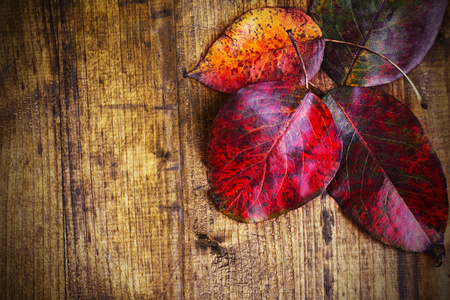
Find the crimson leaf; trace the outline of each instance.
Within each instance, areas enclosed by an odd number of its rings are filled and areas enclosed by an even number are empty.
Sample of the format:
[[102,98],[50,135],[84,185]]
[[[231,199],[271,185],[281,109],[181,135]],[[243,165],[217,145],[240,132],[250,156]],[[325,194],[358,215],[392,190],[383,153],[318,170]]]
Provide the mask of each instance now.
[[208,177],[212,189],[211,193],[214,203],[223,213],[236,220],[244,222],[257,222],[273,218],[301,206],[320,194],[332,179],[339,165],[342,147],[331,113],[319,98],[302,87],[283,82],[264,82],[242,88],[225,103],[214,122],[207,151],[207,162],[210,169]]
[[383,242],[409,251],[426,252],[438,257],[443,257],[445,252],[443,243],[448,214],[448,205],[446,181],[441,164],[418,120],[407,107],[393,97],[383,92],[368,88],[341,87],[331,91],[323,98],[332,113],[343,141],[343,153],[341,165],[334,178],[327,189],[343,210],[347,214],[369,233]]
[[[322,29],[324,38],[330,39],[341,40],[367,47],[389,58],[407,73],[421,62],[436,38],[445,10],[447,0],[379,0],[369,1],[329,0],[313,0],[310,5],[309,12]],[[377,55],[355,47],[339,44],[327,43],[322,67],[336,83],[354,86],[371,86],[389,83],[399,78],[403,75],[393,66]]]

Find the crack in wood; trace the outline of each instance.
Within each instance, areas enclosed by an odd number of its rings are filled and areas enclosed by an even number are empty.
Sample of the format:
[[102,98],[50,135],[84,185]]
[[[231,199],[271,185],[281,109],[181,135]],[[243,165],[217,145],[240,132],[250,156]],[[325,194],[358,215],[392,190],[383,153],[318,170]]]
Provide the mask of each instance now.
[[103,108],[110,109],[126,110],[127,109],[137,109],[142,108],[147,109],[147,104],[137,104],[123,103],[120,103],[116,104],[112,104],[100,106]]

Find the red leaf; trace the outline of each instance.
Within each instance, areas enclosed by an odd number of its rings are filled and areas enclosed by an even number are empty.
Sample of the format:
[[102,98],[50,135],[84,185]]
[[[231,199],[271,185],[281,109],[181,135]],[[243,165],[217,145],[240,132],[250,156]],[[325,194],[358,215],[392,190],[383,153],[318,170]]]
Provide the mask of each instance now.
[[388,244],[410,251],[427,252],[438,257],[444,257],[444,234],[447,225],[448,205],[446,181],[441,164],[425,134],[418,120],[409,109],[392,96],[374,89],[342,87],[329,92],[323,99],[332,112],[343,141],[343,153],[341,165],[335,177],[327,189],[343,210],[348,215],[373,236]]
[[272,218],[299,207],[320,194],[331,180],[338,167],[342,148],[335,124],[329,111],[318,97],[301,87],[281,82],[265,82],[242,88],[225,103],[214,122],[208,147],[207,160],[210,170],[208,177],[212,188],[212,197],[214,202],[223,213],[234,219],[244,222],[257,222]]
[[[310,13],[322,29],[325,38],[345,41],[367,47],[388,57],[407,73],[421,62],[433,44],[442,22],[448,0],[396,0],[366,1],[312,0],[309,9]],[[333,80],[338,84],[354,86],[373,86],[388,83],[400,78],[402,74],[392,65],[377,55],[355,47],[341,44],[328,43],[325,50],[325,55],[322,67]]]
[[235,21],[211,47],[202,61],[187,75],[198,80],[208,86],[220,91],[232,93],[249,84],[260,82],[279,80],[286,81],[296,84],[304,85],[304,75],[302,66],[286,31],[292,28],[293,35],[297,42],[298,49],[304,61],[309,78],[311,78],[319,71],[323,56],[324,48],[324,41],[319,27],[313,22],[311,18],[301,11],[294,8],[260,8],[248,12]]

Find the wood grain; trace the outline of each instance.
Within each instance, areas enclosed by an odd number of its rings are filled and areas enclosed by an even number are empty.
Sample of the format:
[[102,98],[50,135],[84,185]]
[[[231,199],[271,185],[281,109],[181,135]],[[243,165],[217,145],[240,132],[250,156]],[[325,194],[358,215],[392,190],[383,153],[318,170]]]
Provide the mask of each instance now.
[[[185,0],[175,1],[107,0],[20,0],[0,1],[0,298],[11,299],[394,299],[447,299],[450,292],[450,264],[447,257],[440,268],[435,268],[436,261],[425,255],[402,252],[377,242],[344,215],[331,197],[325,195],[275,220],[257,224],[240,224],[220,214],[209,199],[205,153],[211,124],[226,96],[182,75],[193,68],[213,42],[233,20],[250,9],[265,6],[294,6],[306,11],[309,1],[227,1]],[[448,8],[442,29],[433,47],[422,63],[410,73],[430,109],[421,110],[412,90],[403,79],[381,88],[405,102],[419,118],[443,164],[445,173],[450,175],[450,141],[449,12]],[[313,82],[329,88],[333,83],[321,72]],[[449,230],[446,235],[446,248],[450,249]]]

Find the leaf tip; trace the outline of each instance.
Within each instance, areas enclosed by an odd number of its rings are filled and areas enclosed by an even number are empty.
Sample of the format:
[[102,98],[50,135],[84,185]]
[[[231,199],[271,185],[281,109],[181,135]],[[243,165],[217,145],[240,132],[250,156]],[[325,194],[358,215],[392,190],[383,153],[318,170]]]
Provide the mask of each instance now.
[[439,260],[435,266],[436,267],[440,267],[442,264],[443,259],[446,257],[445,252],[445,248],[443,244],[436,244],[430,247],[428,251],[425,252],[429,254],[429,255],[437,259]]
[[433,267],[439,268],[437,267],[441,267],[443,264],[443,259],[441,258],[439,258],[437,264]]
[[194,68],[194,69],[189,72],[188,72],[185,70],[184,69],[182,74],[184,79],[189,77],[200,81],[201,73],[200,71],[199,73],[197,68]]

